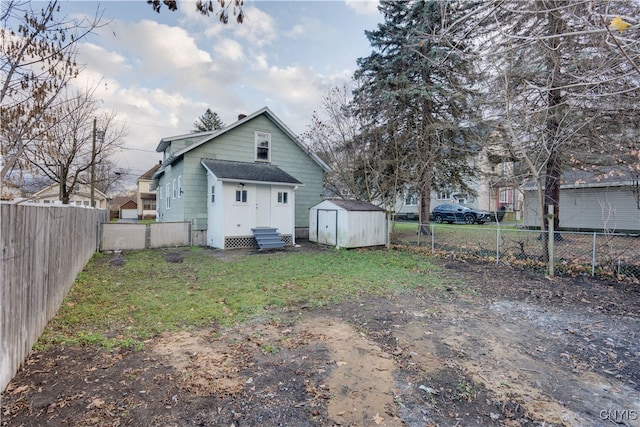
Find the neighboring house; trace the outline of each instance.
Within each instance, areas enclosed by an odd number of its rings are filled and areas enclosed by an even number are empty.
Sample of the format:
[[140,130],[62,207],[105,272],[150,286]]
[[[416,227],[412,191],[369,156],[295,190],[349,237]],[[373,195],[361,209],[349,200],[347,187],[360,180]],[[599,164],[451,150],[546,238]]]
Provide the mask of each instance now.
[[[519,184],[514,178],[514,160],[507,155],[506,151],[495,145],[485,147],[473,160],[473,167],[477,170],[478,179],[469,186],[475,190],[476,196],[458,191],[454,188],[438,192],[432,191],[430,198],[430,205],[431,209],[441,204],[454,202],[462,204],[471,208],[490,211],[495,211],[503,209],[512,214],[508,215],[513,219],[520,219],[521,213],[522,196],[519,190]],[[419,195],[417,190],[409,189],[403,194],[398,196],[395,207],[396,217],[404,219],[418,219],[419,207]]]
[[[561,179],[559,225],[562,229],[608,231],[625,231],[636,232],[640,231],[640,191],[638,177],[631,176],[629,171],[609,168],[604,171],[591,171],[573,170],[564,172]],[[524,197],[524,226],[531,227],[541,227],[542,215],[539,207],[537,191],[533,182],[529,182],[522,186]]]
[[162,165],[153,175],[158,197],[157,202],[158,222],[191,221],[194,235],[194,243],[221,248],[256,246],[253,228],[264,227],[276,227],[288,243],[295,243],[295,237],[308,237],[309,208],[322,200],[322,182],[324,172],[329,170],[328,166],[307,148],[283,122],[265,107],[248,116],[241,115],[236,122],[222,129],[179,136],[163,138],[155,150],[163,153]]
[[156,219],[156,200],[157,194],[155,189],[153,186],[153,174],[161,167],[162,161],[155,165],[137,179],[137,219]]
[[[61,204],[59,187],[58,183],[54,183],[35,193],[30,198],[30,200],[36,203],[51,204]],[[91,185],[77,182],[70,195],[69,205],[89,207],[91,199]],[[108,196],[99,190],[94,188],[94,197],[95,207],[99,209],[107,209],[109,205],[110,200]]]

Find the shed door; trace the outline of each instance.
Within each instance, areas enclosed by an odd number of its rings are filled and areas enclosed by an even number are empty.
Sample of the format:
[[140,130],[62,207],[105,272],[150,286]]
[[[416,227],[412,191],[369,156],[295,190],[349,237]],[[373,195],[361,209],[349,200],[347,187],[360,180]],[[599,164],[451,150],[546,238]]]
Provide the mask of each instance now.
[[317,223],[318,231],[317,229],[318,243],[334,246],[337,244],[337,210],[319,210],[317,212]]
[[255,223],[256,227],[267,227],[271,226],[271,186],[267,185],[256,185],[256,219]]

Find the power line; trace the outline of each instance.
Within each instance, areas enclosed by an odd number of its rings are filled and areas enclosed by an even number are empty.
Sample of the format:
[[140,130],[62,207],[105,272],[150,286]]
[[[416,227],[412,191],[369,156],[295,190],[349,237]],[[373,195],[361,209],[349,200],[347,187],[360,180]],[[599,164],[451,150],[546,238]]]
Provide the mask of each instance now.
[[[157,153],[157,151],[153,150],[142,149],[138,148],[134,148],[120,147],[121,150],[124,150],[139,151],[153,153]],[[159,152],[158,154],[160,154]]]

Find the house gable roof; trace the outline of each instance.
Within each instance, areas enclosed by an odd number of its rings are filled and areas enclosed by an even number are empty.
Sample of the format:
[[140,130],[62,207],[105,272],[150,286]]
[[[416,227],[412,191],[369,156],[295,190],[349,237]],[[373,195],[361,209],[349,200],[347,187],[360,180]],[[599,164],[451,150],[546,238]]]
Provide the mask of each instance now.
[[276,166],[265,163],[250,163],[224,160],[202,159],[201,164],[210,172],[220,180],[224,181],[245,182],[273,183],[278,184],[302,185],[302,183]]
[[[58,192],[59,184],[57,183],[52,183],[43,188],[32,195],[30,199],[38,199],[43,197],[47,197],[53,195]],[[79,187],[70,192],[70,196],[78,195],[79,196],[88,196],[90,191],[90,185],[79,181],[75,184]],[[94,187],[94,194],[95,198],[100,199],[109,200],[109,197],[104,193],[98,189]],[[71,182],[68,182],[68,185],[71,185]]]
[[[635,179],[629,170],[623,168],[607,167],[590,170],[571,169],[562,173],[560,181],[561,189],[578,188],[618,187],[623,187],[633,185]],[[536,185],[534,180],[529,180],[520,187],[524,191],[531,191],[536,190]],[[543,177],[543,186],[545,181]]]
[[161,163],[156,163],[153,167],[140,176],[139,175],[138,181],[141,180],[152,180],[152,178],[155,172],[161,167]]
[[330,171],[330,167],[306,146],[267,106],[219,130],[168,137],[161,139],[155,151],[162,152],[174,141],[185,139],[194,139],[194,142],[186,147],[173,153],[163,161],[162,167],[152,175],[155,179],[164,172],[164,167],[172,164],[175,160],[180,158],[186,153],[240,126],[261,115],[265,116],[270,120],[300,148],[325,171]]

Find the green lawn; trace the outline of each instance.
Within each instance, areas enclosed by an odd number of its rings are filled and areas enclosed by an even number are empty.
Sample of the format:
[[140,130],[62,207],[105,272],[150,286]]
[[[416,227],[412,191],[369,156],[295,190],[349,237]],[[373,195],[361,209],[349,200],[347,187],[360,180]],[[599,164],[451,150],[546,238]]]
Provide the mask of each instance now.
[[[112,260],[113,255],[96,254],[79,276],[57,315],[50,323],[37,345],[43,347],[56,343],[75,344],[100,344],[108,348],[118,346],[141,347],[145,340],[162,332],[203,327],[220,328],[239,322],[266,316],[276,316],[284,310],[325,305],[364,295],[380,296],[417,290],[427,292],[440,286],[434,272],[435,268],[426,255],[394,250],[330,250],[318,252],[282,252],[254,254],[229,260],[219,259],[203,248],[187,248],[175,250],[148,250],[126,252],[124,265],[118,266]],[[181,263],[166,262],[164,255],[168,252],[178,252],[184,257]]]

